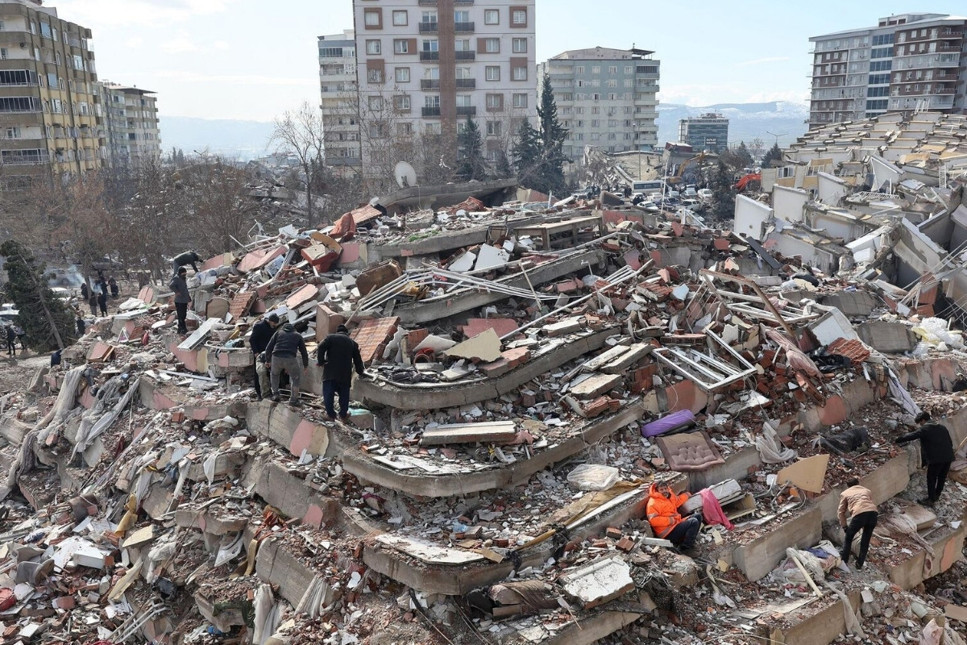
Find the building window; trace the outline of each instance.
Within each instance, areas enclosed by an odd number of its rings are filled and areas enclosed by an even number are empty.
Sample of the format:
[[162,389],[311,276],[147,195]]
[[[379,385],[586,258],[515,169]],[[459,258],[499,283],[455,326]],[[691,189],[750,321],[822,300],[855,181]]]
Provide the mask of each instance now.
[[424,39],[422,42],[422,51],[427,52],[439,52],[439,41],[436,39]]
[[579,75],[581,75],[585,73],[585,67],[583,66],[576,66],[575,69],[575,73]]
[[454,12],[454,23],[458,25],[463,24],[469,25],[471,23],[469,11],[459,10]]
[[486,132],[488,136],[501,136],[502,132],[502,121],[487,121],[486,128]]
[[466,52],[471,51],[470,39],[455,39],[454,43],[455,47],[455,51],[460,52]]
[[398,83],[408,83],[410,80],[410,67],[396,67],[395,70],[395,81]]
[[513,9],[511,12],[511,25],[516,27],[527,26],[527,14],[526,9]]
[[487,25],[495,25],[499,24],[499,10],[493,9],[487,9],[484,13],[484,23]]
[[378,40],[366,40],[366,51],[367,55],[381,55],[381,41],[377,39]]
[[408,23],[408,12],[405,10],[393,10],[393,26],[406,26]]
[[367,82],[375,84],[383,83],[383,69],[369,69],[367,72]]
[[393,97],[394,108],[398,111],[409,111],[411,108],[411,101],[409,95],[401,94],[403,95],[397,95]]
[[394,54],[406,54],[410,53],[409,48],[409,41],[406,39],[394,39]]
[[528,95],[525,93],[514,93],[513,96],[513,108],[527,108],[528,104]]
[[382,110],[382,97],[376,96],[368,96],[368,106],[371,111],[378,111]]
[[485,76],[487,81],[500,81],[500,66],[485,66]]
[[512,79],[515,81],[527,81],[527,67],[523,66],[519,67],[514,67],[512,70]]
[[364,24],[366,29],[382,29],[382,18],[381,9],[378,8],[364,9]]
[[485,38],[484,41],[484,49],[485,53],[500,53],[500,38]]
[[617,86],[617,80],[615,79],[608,79],[606,83],[607,87],[612,88],[618,87]]
[[527,53],[527,38],[512,38],[512,49],[513,53]]
[[428,95],[424,97],[424,103],[425,107],[430,108],[434,108],[438,109],[440,106],[440,95]]
[[494,111],[503,110],[503,94],[486,94],[486,106],[487,110]]

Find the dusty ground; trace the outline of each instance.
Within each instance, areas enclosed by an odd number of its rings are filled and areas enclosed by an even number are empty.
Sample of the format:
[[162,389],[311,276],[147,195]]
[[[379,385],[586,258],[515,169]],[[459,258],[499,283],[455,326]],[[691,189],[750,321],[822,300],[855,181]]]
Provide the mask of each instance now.
[[30,352],[23,354],[20,350],[15,358],[7,357],[5,350],[0,357],[0,396],[19,390],[23,390],[39,368],[49,364],[49,355],[40,355]]

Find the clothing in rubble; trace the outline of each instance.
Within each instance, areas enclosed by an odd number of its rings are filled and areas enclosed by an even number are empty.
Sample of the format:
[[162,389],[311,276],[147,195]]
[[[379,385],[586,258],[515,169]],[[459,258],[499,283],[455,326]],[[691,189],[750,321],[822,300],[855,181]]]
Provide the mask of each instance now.
[[916,440],[920,441],[922,457],[924,462],[927,466],[926,480],[927,486],[927,497],[919,501],[928,505],[933,505],[940,498],[950,466],[954,459],[955,453],[950,433],[944,425],[930,422],[930,413],[923,412],[917,417],[916,422],[921,423],[921,427],[914,431],[901,436],[896,439],[896,443],[900,445]]
[[317,364],[323,367],[323,397],[327,413],[330,418],[335,418],[334,401],[337,393],[339,397],[339,415],[343,420],[347,419],[353,368],[362,378],[365,369],[357,342],[349,337],[347,328],[343,325],[339,325],[336,332],[327,336],[319,346],[317,352]]

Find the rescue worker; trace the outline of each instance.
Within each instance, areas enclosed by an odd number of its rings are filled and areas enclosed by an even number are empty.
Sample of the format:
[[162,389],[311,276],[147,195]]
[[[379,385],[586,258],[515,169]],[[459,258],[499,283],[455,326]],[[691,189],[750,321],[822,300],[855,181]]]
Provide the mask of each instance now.
[[337,393],[339,396],[339,418],[344,421],[348,420],[348,414],[353,368],[361,378],[365,376],[363,363],[358,344],[350,337],[346,325],[339,325],[336,332],[327,336],[319,346],[317,352],[317,364],[323,367],[323,398],[327,414],[330,420],[335,420],[334,398]]
[[173,270],[178,271],[182,266],[190,264],[194,272],[198,274],[198,269],[196,263],[201,260],[200,256],[194,251],[186,251],[172,259],[172,264]]
[[178,268],[177,275],[173,278],[169,284],[169,288],[174,292],[174,300],[179,334],[187,334],[187,329],[186,322],[188,305],[191,303],[191,296],[187,286],[186,275],[187,277],[187,269],[183,266]]
[[937,423],[931,423],[931,415],[924,411],[916,417],[915,422],[922,424],[919,429],[899,437],[895,440],[896,444],[901,445],[919,439],[921,447],[922,460],[927,466],[926,478],[927,492],[927,497],[917,500],[921,505],[933,506],[939,499],[944,487],[945,481],[951,465],[954,460],[955,453],[950,433],[944,425]]
[[682,551],[691,551],[696,545],[696,539],[701,527],[701,519],[693,515],[683,519],[678,509],[690,496],[688,492],[675,494],[667,484],[653,483],[650,488],[646,511],[647,517],[652,529],[656,536],[670,541]]
[[[304,340],[291,323],[287,323],[273,335],[265,351],[267,364],[270,369],[270,381],[272,392],[272,399],[275,403],[280,401],[280,394],[279,390],[281,375],[284,370],[289,376],[291,389],[289,403],[294,406],[301,406],[299,390],[303,370],[308,366],[309,358]],[[297,354],[301,354],[301,366]]]
[[[861,570],[864,565],[873,531],[877,523],[878,513],[870,490],[860,485],[859,480],[855,477],[848,480],[848,488],[841,493],[838,509],[838,517],[840,525],[845,531],[844,543],[840,554],[843,564],[847,564],[851,550],[853,540],[857,532],[862,531],[859,553],[856,560],[856,569]],[[851,520],[847,525],[847,512]]]
[[276,329],[280,323],[279,315],[273,313],[254,325],[250,337],[250,347],[255,359],[255,375],[254,388],[259,401],[263,399],[263,385],[268,385],[268,370],[266,370],[264,353]]

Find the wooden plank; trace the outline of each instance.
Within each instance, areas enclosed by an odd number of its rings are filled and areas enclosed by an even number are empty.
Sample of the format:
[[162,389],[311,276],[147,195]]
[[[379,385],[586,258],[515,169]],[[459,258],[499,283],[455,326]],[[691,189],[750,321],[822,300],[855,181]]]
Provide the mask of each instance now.
[[514,440],[517,433],[516,424],[512,421],[492,422],[442,425],[424,431],[420,444],[426,446],[465,443],[507,443]]

